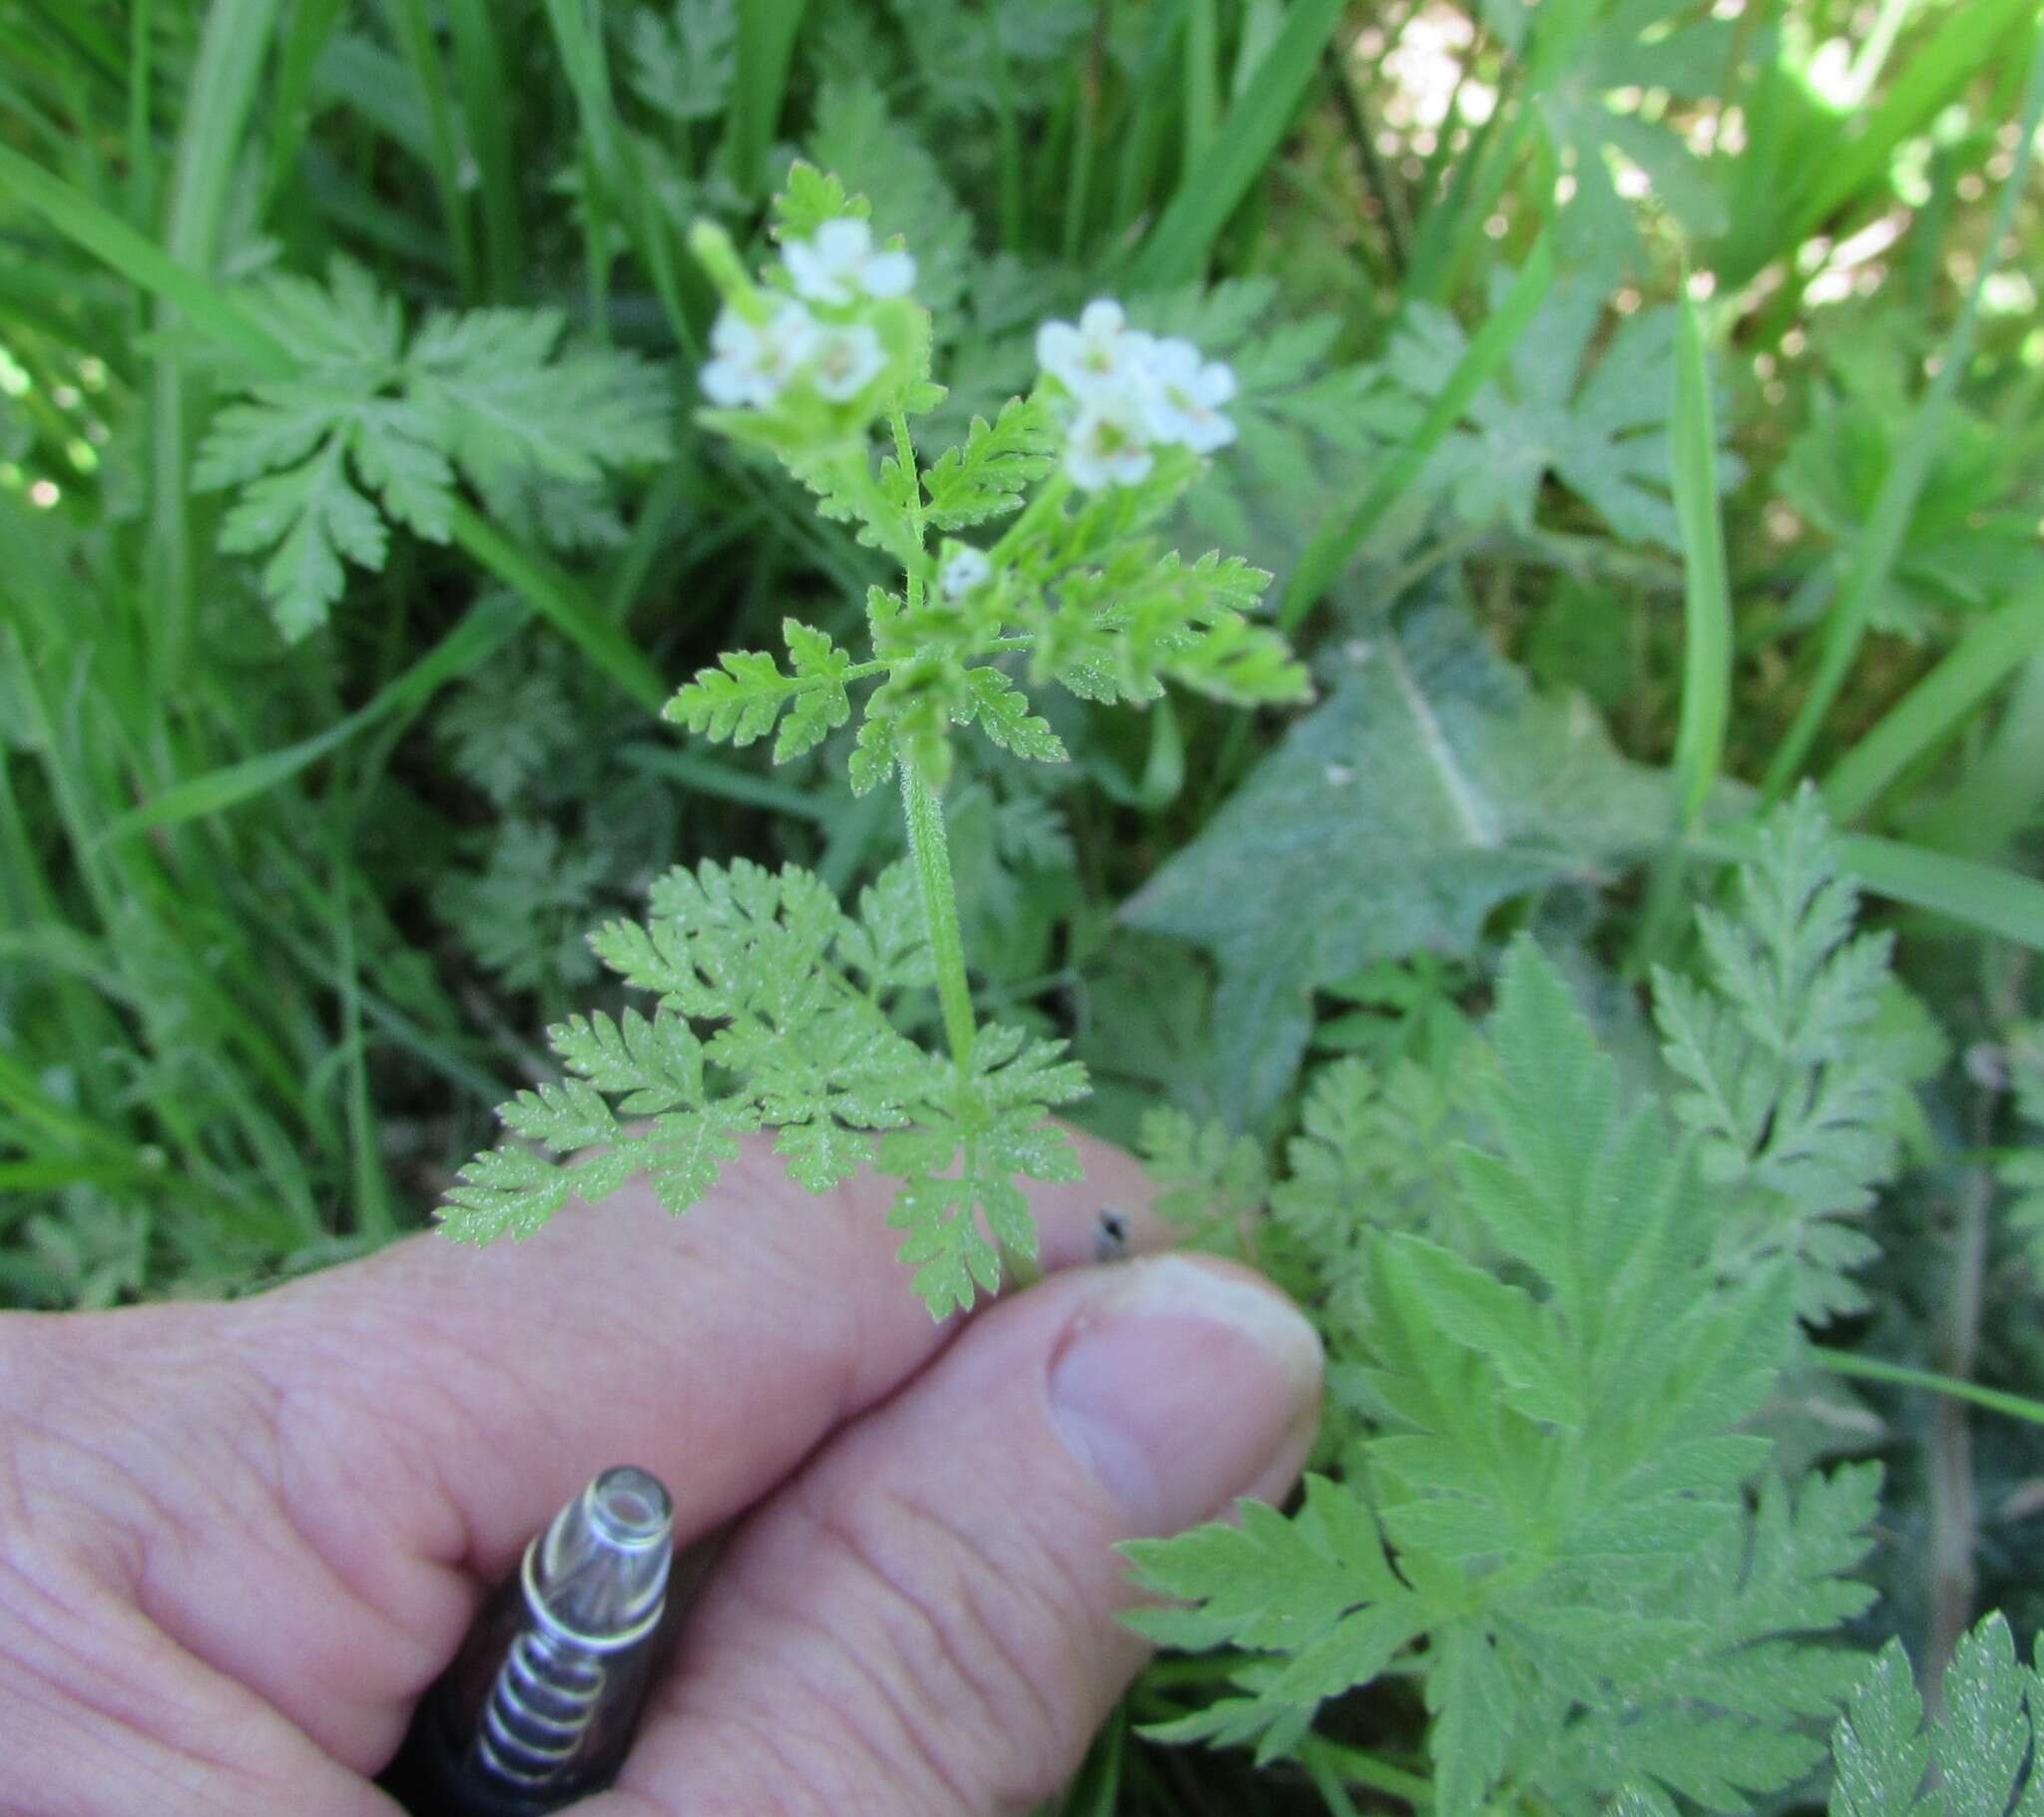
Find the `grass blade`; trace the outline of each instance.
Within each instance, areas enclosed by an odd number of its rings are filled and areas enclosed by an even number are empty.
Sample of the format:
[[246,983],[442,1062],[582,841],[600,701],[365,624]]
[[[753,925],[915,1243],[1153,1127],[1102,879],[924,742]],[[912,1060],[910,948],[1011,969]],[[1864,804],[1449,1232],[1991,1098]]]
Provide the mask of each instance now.
[[0,186],[6,187],[58,230],[131,280],[183,310],[193,323],[261,368],[266,376],[287,377],[295,368],[289,352],[221,289],[116,217],[8,146],[0,143]]
[[1994,857],[2016,836],[2044,819],[2044,653],[2032,658],[2014,684],[1999,721],[1985,747],[1951,793],[1926,807],[1920,824],[1923,837],[1939,848],[1982,859]]
[[523,261],[522,238],[511,138],[512,104],[508,96],[493,9],[483,0],[450,0],[448,8],[463,123],[477,167],[491,293],[498,301],[508,300],[516,293]]
[[1915,1388],[1965,1401],[2019,1420],[2044,1425],[2044,1403],[1949,1376],[1821,1345],[1811,1345],[1808,1354],[1817,1366],[1835,1374],[1902,1387]]
[[1717,441],[1705,345],[1695,303],[1685,286],[1679,299],[1675,397],[1672,424],[1673,489],[1685,560],[1685,644],[1680,717],[1673,762],[1681,824],[1694,827],[1722,765],[1729,716],[1734,639],[1725,544],[1716,483]]
[[671,690],[640,648],[584,594],[578,583],[549,560],[513,541],[465,503],[456,501],[450,524],[452,539],[576,645],[650,714],[658,715]]
[[1344,14],[1343,0],[1298,0],[1246,89],[1231,106],[1203,156],[1187,171],[1158,224],[1134,257],[1127,274],[1127,287],[1136,290],[1167,288],[1197,279],[1217,237],[1282,139],[1318,69],[1323,48]]
[[2035,139],[2044,110],[2044,37],[2040,37],[2027,80],[2016,158],[2006,180],[1977,272],[1943,352],[1942,362],[1920,401],[1903,444],[1892,460],[1856,539],[1838,595],[1826,617],[1817,674],[1767,774],[1763,791],[1768,804],[1780,799],[1797,775],[1856,657],[1878,593],[1898,553],[1938,446],[1944,415],[1966,372],[1983,294],[2010,232],[2017,203],[2025,191]]
[[1291,635],[1418,476],[1429,457],[1484,385],[1502,365],[1544,299],[1555,275],[1551,235],[1542,233],[1500,305],[1475,336],[1409,442],[1383,463],[1350,510],[1327,520],[1308,544],[1284,591],[1278,615],[1280,628]]
[[1895,149],[1903,141],[1924,131],[1937,114],[1986,63],[2010,51],[2025,20],[2034,14],[2034,0],[1970,0],[1952,8],[1934,38],[1906,58],[1891,89],[1867,115],[1861,132],[1834,145],[1813,171],[1801,196],[1785,212],[1780,229],[1767,242],[1737,247],[1720,275],[1722,283],[1742,285],[1774,258],[1788,255],[1868,187],[1883,182]]
[[720,798],[819,824],[829,824],[843,805],[841,800],[817,790],[799,788],[741,768],[736,764],[698,750],[648,742],[624,746],[618,754],[624,763],[645,772],[667,776],[685,784],[692,793]]
[[1842,824],[1860,816],[1909,762],[1959,728],[1968,715],[2008,676],[2044,646],[2044,588],[2029,598],[1997,611],[1976,625],[1889,712],[1836,763],[1820,785],[1832,819]]
[[104,834],[106,840],[219,812],[274,787],[384,717],[420,703],[444,682],[479,666],[531,616],[524,603],[494,599],[476,605],[445,638],[359,708],[305,740],[185,779],[117,819]]
[[1210,150],[1217,133],[1220,108],[1219,93],[1219,24],[1215,0],[1189,0],[1186,10],[1184,62],[1184,125],[1185,169],[1195,171]]
[[425,0],[386,0],[386,9],[394,33],[411,68],[423,102],[429,133],[431,168],[453,253],[454,264],[463,298],[473,300],[477,293],[476,268],[469,214],[461,179],[462,148],[440,55]]
[[274,202],[294,176],[316,108],[315,73],[339,23],[346,0],[303,0],[294,6],[283,37],[271,99],[272,128],[266,160],[263,192],[265,203]]
[[[1939,914],[1975,930],[2044,952],[2044,883],[2003,868],[1935,851],[1909,842],[1861,834],[1845,834],[1840,839],[1845,864],[1869,892]],[[1759,854],[1758,827],[1753,820],[1708,825],[1685,837],[1685,847],[1705,857],[1729,863],[1747,862]]]
[[[231,194],[259,79],[280,9],[280,0],[211,0],[186,95],[167,206],[164,248],[169,258],[185,268],[209,275],[215,270]],[[168,349],[155,358],[151,392],[150,541],[147,581],[155,640],[156,685],[167,694],[185,686],[194,646],[195,596],[187,402],[199,387]],[[172,326],[168,309],[158,306],[158,329]]]
[[1940,853],[1906,842],[1865,835],[1846,835],[1842,841],[1846,862],[1869,890],[1943,915],[1988,934],[1999,936],[2044,952],[2044,883],[2010,870]]
[[805,0],[748,0],[739,10],[737,65],[725,151],[728,170],[744,196],[755,195],[762,181],[766,157],[776,131],[786,91],[794,41],[805,7]]

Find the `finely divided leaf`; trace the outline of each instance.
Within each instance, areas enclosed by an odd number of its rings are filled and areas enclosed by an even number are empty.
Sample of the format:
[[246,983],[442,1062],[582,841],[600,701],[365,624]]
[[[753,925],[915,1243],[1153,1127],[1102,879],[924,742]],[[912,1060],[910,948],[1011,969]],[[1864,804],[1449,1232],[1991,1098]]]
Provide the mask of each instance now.
[[729,652],[720,657],[721,669],[704,669],[667,703],[663,716],[711,738],[744,746],[767,734],[788,710],[774,747],[775,763],[803,753],[849,717],[850,707],[843,677],[852,660],[825,635],[789,618],[782,627],[794,674],[783,676],[772,656],[763,652]]
[[519,1239],[535,1232],[565,1203],[575,1187],[568,1172],[526,1149],[507,1146],[482,1153],[460,1170],[460,1183],[449,1191],[439,1227],[457,1240],[481,1244],[506,1235]]
[[931,1079],[919,1127],[880,1138],[878,1169],[904,1179],[888,1221],[906,1232],[899,1255],[914,1268],[914,1284],[935,1317],[973,1306],[977,1291],[998,1289],[1002,1250],[1033,1258],[1037,1235],[1018,1178],[1060,1182],[1082,1176],[1077,1154],[1063,1133],[1046,1121],[1050,1107],[1086,1094],[1085,1068],[1064,1058],[1064,1042],[1028,1039],[1021,1029],[991,1027],[978,1031],[971,1069],[964,1078]]
[[[1598,1809],[1623,1792],[1642,1811],[1677,1793],[1716,1809],[1741,1809],[1800,1777],[1818,1752],[1803,1720],[1832,1711],[1849,1686],[1853,1656],[1807,1638],[1857,1614],[1871,1594],[1847,1577],[1864,1552],[1878,1476],[1869,1468],[1747,1492],[1771,1446],[1741,1429],[1765,1403],[1793,1321],[1783,1274],[1735,1286],[1710,1281],[1708,1212],[1691,1158],[1653,1106],[1632,1103],[1558,971],[1522,938],[1502,967],[1488,1063],[1469,1062],[1483,1133],[1464,1152],[1438,1237],[1370,1233],[1367,1199],[1344,1209],[1371,1258],[1334,1338],[1363,1360],[1346,1366],[1341,1397],[1366,1413],[1349,1484],[1314,1483],[1293,1522],[1252,1508],[1238,1533],[1213,1528],[1132,1549],[1148,1588],[1198,1604],[1137,1615],[1144,1631],[1181,1646],[1247,1648],[1227,1692],[1165,1725],[1168,1736],[1295,1750],[1319,1702],[1375,1677],[1408,1645],[1432,1718],[1433,1802],[1441,1817],[1471,1817],[1502,1799],[1560,1811]],[[1318,1242],[1340,1226],[1344,1206],[1325,1194],[1357,1166],[1344,1152],[1373,1103],[1367,1071],[1348,1065],[1317,1100],[1302,1153],[1316,1168],[1293,1213]]]
[[790,166],[784,188],[773,198],[775,239],[808,238],[825,222],[845,217],[865,217],[869,212],[863,196],[848,196],[844,184],[836,175],[798,158]]
[[924,521],[941,531],[963,528],[1019,509],[1025,489],[1048,473],[1055,464],[1058,433],[1043,400],[1010,398],[991,425],[983,418],[973,418],[964,446],[947,450],[922,477],[928,499]]
[[787,1161],[789,1175],[811,1192],[823,1193],[869,1164],[873,1155],[873,1138],[869,1134],[845,1129],[827,1119],[782,1127],[773,1150]]
[[1263,1143],[1216,1121],[1200,1122],[1179,1108],[1159,1105],[1144,1113],[1137,1144],[1150,1178],[1158,1188],[1153,1209],[1174,1226],[1181,1244],[1239,1253],[1245,1229],[1270,1192],[1269,1169]]
[[644,6],[633,15],[630,39],[632,87],[644,101],[672,119],[690,121],[713,119],[723,112],[736,69],[737,0],[678,0],[669,14]]
[[[2033,1753],[2044,1709],[2044,1679],[2020,1661],[2005,1619],[1994,1612],[1959,1641],[1944,1679],[1945,1713],[1921,1732],[1922,1705],[1899,1641],[1890,1641],[1867,1671],[1832,1734],[1834,1772],[1829,1817],[2031,1817],[2044,1806],[2044,1773]],[[1933,1777],[1936,1789],[1925,1790],[1926,1774]]]
[[557,481],[592,481],[617,468],[659,460],[669,452],[672,400],[656,372],[638,356],[603,347],[559,347],[566,319],[559,311],[492,308],[429,316],[406,358],[408,393],[437,420],[441,442],[472,483],[493,503],[501,490],[534,475]]
[[934,983],[934,968],[918,889],[912,868],[905,859],[888,866],[859,896],[859,917],[841,933],[837,952],[850,971],[864,980],[864,988],[875,997],[912,987]]
[[344,440],[335,438],[303,464],[251,481],[223,523],[219,545],[225,553],[255,553],[276,546],[262,573],[263,590],[279,630],[287,640],[297,640],[319,627],[344,588],[343,560],[376,572],[383,567],[388,532],[372,505],[349,481],[343,459]]
[[[1674,309],[1648,306],[1627,317],[1586,370],[1585,359],[1601,317],[1607,287],[1592,277],[1559,280],[1510,354],[1505,372],[1480,390],[1467,408],[1468,427],[1450,434],[1434,457],[1428,472],[1448,493],[1459,518],[1476,525],[1498,516],[1529,531],[1549,473],[1596,509],[1620,539],[1680,550],[1680,531],[1671,497],[1668,418],[1673,392]],[[1424,407],[1465,353],[1468,339],[1453,316],[1435,304],[1410,304],[1380,369],[1382,383],[1408,398],[1415,413]],[[1720,458],[1720,485],[1732,485],[1740,469],[1730,455]],[[1500,271],[1493,276],[1493,305],[1500,301],[1512,274]]]
[[557,311],[495,309],[433,315],[407,349],[401,312],[358,264],[336,257],[325,286],[286,273],[256,285],[247,301],[300,362],[295,375],[254,386],[248,399],[220,410],[201,449],[194,475],[201,487],[243,489],[224,521],[220,547],[233,554],[275,549],[263,572],[263,591],[281,631],[293,640],[319,627],[344,587],[344,563],[378,572],[387,551],[386,517],[436,542],[449,535],[457,470],[501,517],[516,516],[536,481],[585,486],[624,466],[666,454],[669,404],[654,371],[635,356],[608,349],[559,349],[565,318]]
[[1683,1083],[1675,1109],[1700,1139],[1701,1162],[1720,1195],[1714,1263],[1731,1276],[1778,1254],[1796,1258],[1798,1310],[1813,1322],[1865,1304],[1851,1273],[1875,1253],[1870,1239],[1841,1220],[1861,1214],[1893,1165],[1915,1061],[1912,1045],[1876,1027],[1889,979],[1889,938],[1851,932],[1857,898],[1814,791],[1806,790],[1778,810],[1762,830],[1759,856],[1741,871],[1738,911],[1699,910],[1709,977],[1701,985],[1661,969],[1655,976],[1655,1006],[1667,1062]]
[[873,716],[870,712],[861,722],[848,766],[849,780],[855,796],[862,796],[892,776],[898,759],[893,722],[885,718]]
[[[921,978],[927,951],[904,922],[899,879],[887,875],[867,893],[865,921],[852,923],[816,878],[794,867],[775,873],[744,860],[672,872],[656,886],[647,922],[611,922],[590,940],[601,962],[659,1000],[654,1014],[574,1016],[549,1032],[571,1079],[521,1094],[499,1112],[510,1130],[559,1153],[609,1144],[563,1171],[529,1150],[508,1145],[474,1161],[449,1199],[448,1228],[470,1240],[530,1233],[567,1199],[571,1178],[589,1196],[602,1196],[643,1167],[663,1205],[677,1212],[698,1201],[739,1151],[738,1136],[764,1124],[780,1126],[779,1148],[794,1178],[812,1191],[824,1191],[870,1159],[872,1131],[906,1126],[953,1076],[889,1024],[880,996]],[[874,969],[871,992],[859,989],[830,962],[834,952]],[[617,1118],[652,1120],[629,1133]],[[805,645],[797,661],[819,660],[817,648]],[[989,1168],[1007,1151],[987,1145]],[[696,1024],[716,1025],[706,1042]]]
[[992,742],[1025,758],[1049,762],[1069,761],[1069,751],[1045,719],[1030,712],[1028,701],[1004,673],[992,666],[966,670],[964,679],[971,702],[966,717],[977,720]]
[[740,745],[752,743],[771,730],[798,685],[794,680],[781,674],[772,655],[763,652],[727,652],[720,657],[721,669],[704,669],[667,703],[662,716],[685,724],[691,732]]

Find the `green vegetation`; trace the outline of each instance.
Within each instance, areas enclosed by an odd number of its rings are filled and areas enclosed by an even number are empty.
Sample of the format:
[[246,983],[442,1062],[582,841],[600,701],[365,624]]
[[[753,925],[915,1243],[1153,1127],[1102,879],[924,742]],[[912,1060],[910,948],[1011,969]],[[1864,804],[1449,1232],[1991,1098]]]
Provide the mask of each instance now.
[[1059,1811],[1734,1812],[1830,1802],[1837,1814],[2030,1809],[2038,1683],[2010,1636],[2039,1628],[2044,1261],[2044,330],[2036,326],[2044,31],[2030,0],[687,0],[601,8],[587,0],[0,0],[0,1296],[30,1307],[239,1291],[368,1250],[438,1214],[463,1239],[513,1235],[642,1169],[681,1214],[757,1129],[811,1191],[868,1166],[895,1177],[904,1284],[942,1317],[1033,1269],[1025,1183],[1077,1169],[1048,1110],[1141,1147],[1187,1240],[1256,1261],[1309,1306],[1332,1358],[1328,1412],[1299,1502],[1131,1550],[1160,1655]]

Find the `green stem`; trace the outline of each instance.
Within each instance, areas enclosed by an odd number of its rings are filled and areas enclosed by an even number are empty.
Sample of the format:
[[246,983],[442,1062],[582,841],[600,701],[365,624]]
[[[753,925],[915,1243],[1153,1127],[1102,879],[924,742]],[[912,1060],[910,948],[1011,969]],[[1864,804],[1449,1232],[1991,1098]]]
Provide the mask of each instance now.
[[[930,942],[942,1017],[961,1090],[970,1076],[977,1025],[965,965],[954,881],[940,799],[904,752],[898,764],[908,841]],[[1042,1277],[1034,1257],[1002,1239],[999,1247],[1008,1285],[1025,1288]],[[890,414],[897,459],[912,480],[919,472],[905,412],[898,406]],[[907,516],[918,552],[926,556],[923,512],[919,479],[912,487]],[[905,565],[905,601],[911,616],[922,608],[924,582],[913,564]],[[994,648],[1014,648],[1028,639],[994,640]],[[968,1140],[965,1171],[969,1177],[976,1170]]]
[[[908,841],[924,913],[946,1033],[960,1081],[969,1075],[974,1042],[975,1022],[965,965],[954,882],[940,801],[905,752],[898,765]],[[891,412],[891,426],[899,461],[910,476],[918,471],[904,411],[897,407]],[[911,614],[921,606],[922,580],[911,568],[905,577],[906,606]],[[924,535],[919,496],[907,515],[918,544]]]
[[974,1017],[964,961],[955,890],[940,801],[905,755],[898,768],[911,857],[916,875],[930,941],[943,1022],[960,1078],[969,1072],[974,1042]]
[[1923,1369],[1892,1363],[1814,1344],[1808,1350],[1814,1364],[1830,1372],[1898,1386],[1923,1389],[1955,1399],[1966,1401],[2010,1417],[2044,1426],[2044,1403]]
[[991,560],[997,565],[1050,515],[1059,508],[1072,489],[1071,476],[1061,468],[1045,484],[1028,506],[988,553]]

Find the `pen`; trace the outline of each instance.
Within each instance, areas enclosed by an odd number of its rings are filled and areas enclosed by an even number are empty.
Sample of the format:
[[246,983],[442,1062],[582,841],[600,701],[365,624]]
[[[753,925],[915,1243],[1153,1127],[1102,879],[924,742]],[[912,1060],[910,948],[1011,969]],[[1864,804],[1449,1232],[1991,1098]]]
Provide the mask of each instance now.
[[644,1470],[626,1466],[604,1471],[527,1545],[519,1571],[487,1604],[450,1665],[421,1700],[405,1742],[383,1783],[418,1817],[537,1817],[609,1785],[623,1763],[667,1631],[673,1552],[673,1503],[661,1481]]

